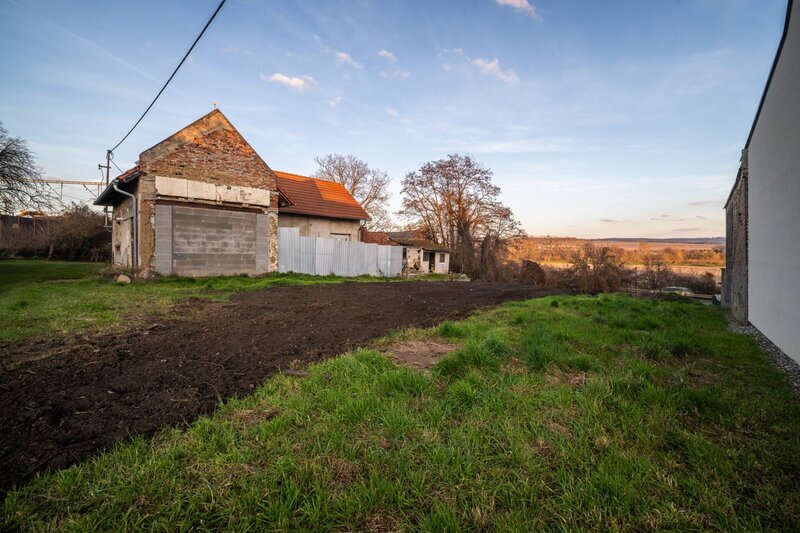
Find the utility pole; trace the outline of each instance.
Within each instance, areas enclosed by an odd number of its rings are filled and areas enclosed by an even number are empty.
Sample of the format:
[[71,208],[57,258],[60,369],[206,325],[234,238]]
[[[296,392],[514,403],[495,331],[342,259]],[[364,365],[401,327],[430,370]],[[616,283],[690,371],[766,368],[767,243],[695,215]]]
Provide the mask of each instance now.
[[[105,170],[105,186],[108,187],[109,183],[111,163],[111,160],[113,156],[113,152],[109,148],[106,155],[106,165],[98,164],[98,168],[102,171]],[[104,209],[104,213],[105,227],[111,230],[112,224],[110,219],[112,214],[109,211],[109,207],[105,205]]]

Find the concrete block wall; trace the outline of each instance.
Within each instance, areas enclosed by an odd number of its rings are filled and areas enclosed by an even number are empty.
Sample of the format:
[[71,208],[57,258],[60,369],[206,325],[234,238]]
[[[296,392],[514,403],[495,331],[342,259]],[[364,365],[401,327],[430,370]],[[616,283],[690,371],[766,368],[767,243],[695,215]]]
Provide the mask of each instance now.
[[215,209],[199,207],[157,204],[155,219],[155,269],[157,273],[196,276],[247,274],[262,274],[269,271],[270,235],[267,214],[233,209]]

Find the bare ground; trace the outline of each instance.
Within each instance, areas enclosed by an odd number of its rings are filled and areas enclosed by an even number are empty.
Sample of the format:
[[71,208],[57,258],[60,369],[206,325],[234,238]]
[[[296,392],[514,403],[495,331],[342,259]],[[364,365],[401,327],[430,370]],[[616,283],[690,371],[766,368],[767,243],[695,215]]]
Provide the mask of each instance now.
[[448,319],[463,318],[475,309],[553,293],[519,286],[473,282],[407,282],[403,283],[355,283],[294,287],[276,287],[234,296],[229,302],[218,303],[196,300],[186,303],[182,319],[139,321],[118,333],[42,337],[0,345],[0,494],[27,481],[38,471],[61,468],[88,458],[133,435],[150,435],[165,427],[187,424],[200,415],[211,412],[219,401],[249,392],[281,369],[320,360],[366,344],[392,330],[410,327],[427,327]]

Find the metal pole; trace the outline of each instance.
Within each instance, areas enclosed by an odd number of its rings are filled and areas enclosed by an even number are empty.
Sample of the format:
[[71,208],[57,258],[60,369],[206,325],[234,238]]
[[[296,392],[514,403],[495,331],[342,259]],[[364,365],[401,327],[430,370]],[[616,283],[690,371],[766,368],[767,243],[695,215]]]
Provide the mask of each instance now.
[[[100,169],[102,174],[103,169],[105,169],[105,186],[107,187],[109,184],[109,178],[112,154],[112,150],[107,150],[106,159],[106,165],[98,164],[98,168]],[[104,206],[105,226],[110,229],[111,229],[113,225],[111,218],[112,214],[109,210],[108,206]]]

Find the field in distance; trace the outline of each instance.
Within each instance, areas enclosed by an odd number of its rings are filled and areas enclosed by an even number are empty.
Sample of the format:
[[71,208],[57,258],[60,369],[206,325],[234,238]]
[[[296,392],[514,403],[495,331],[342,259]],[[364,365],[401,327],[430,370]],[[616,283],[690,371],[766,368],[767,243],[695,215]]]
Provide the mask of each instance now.
[[686,239],[611,238],[597,239],[582,239],[571,237],[545,237],[527,237],[515,240],[510,249],[511,258],[515,260],[529,260],[549,264],[568,263],[574,251],[589,242],[597,246],[608,246],[615,250],[619,258],[629,266],[640,265],[648,256],[672,266],[691,267],[692,272],[697,267],[711,267],[712,271],[724,266],[725,256],[725,237]]

